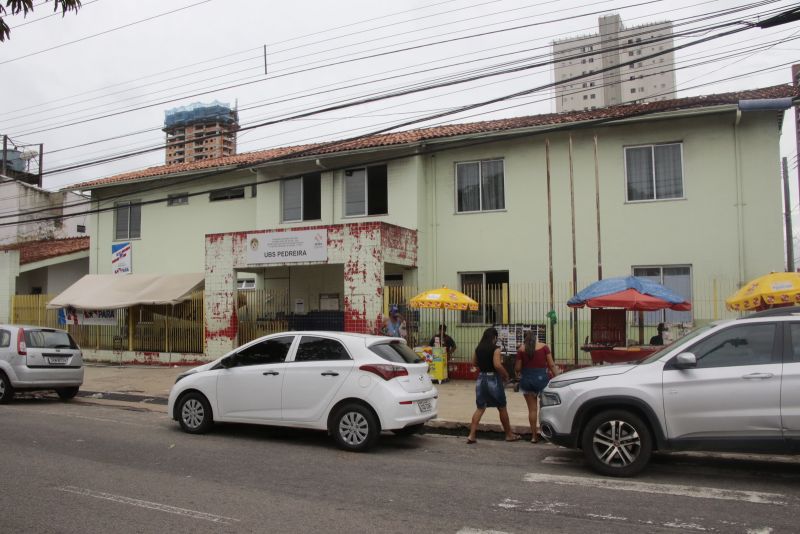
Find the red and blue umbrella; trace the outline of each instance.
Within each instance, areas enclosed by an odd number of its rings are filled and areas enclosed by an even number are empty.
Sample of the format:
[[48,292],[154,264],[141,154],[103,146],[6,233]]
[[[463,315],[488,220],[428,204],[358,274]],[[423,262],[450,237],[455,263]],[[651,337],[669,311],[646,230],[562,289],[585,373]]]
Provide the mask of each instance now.
[[628,310],[645,311],[653,311],[667,308],[672,310],[685,311],[691,310],[691,304],[678,294],[662,285],[649,279],[632,276],[600,280],[588,286],[569,299],[567,303],[569,307],[578,308],[586,306],[590,308],[623,308]]

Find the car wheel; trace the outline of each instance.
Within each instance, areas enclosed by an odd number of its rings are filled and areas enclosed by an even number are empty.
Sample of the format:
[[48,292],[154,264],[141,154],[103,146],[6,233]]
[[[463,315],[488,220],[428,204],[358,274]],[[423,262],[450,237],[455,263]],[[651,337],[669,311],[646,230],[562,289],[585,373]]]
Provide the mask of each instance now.
[[649,460],[652,449],[652,437],[647,425],[637,416],[625,410],[610,410],[596,415],[588,423],[584,429],[581,442],[583,452],[590,466],[599,473],[608,476],[626,477],[636,475],[645,467]]
[[213,419],[210,405],[205,397],[198,393],[189,393],[180,398],[178,405],[178,418],[180,425],[185,432],[193,434],[199,434],[207,432],[211,427],[213,423]]
[[362,405],[353,403],[345,405],[338,409],[332,421],[331,431],[338,446],[345,450],[356,452],[366,451],[374,445],[380,433],[380,428],[377,418],[371,410]]
[[9,403],[13,399],[14,393],[14,389],[11,385],[9,380],[4,373],[0,372],[0,404],[5,404]]
[[425,424],[415,424],[417,425],[412,425],[399,429],[391,430],[395,435],[405,437],[414,435],[419,433],[423,428]]
[[79,387],[69,387],[67,388],[60,388],[56,389],[56,392],[62,401],[67,401],[75,397],[79,391]]

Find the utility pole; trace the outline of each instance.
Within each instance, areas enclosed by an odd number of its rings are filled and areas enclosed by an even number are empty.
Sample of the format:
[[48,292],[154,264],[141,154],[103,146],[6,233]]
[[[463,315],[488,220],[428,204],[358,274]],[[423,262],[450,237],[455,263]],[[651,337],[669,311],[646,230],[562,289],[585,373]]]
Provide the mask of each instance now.
[[784,156],[782,159],[782,176],[784,196],[785,227],[786,239],[786,253],[787,257],[786,268],[788,272],[795,272],[793,241],[793,236],[791,212],[791,205],[789,189],[789,182],[788,159]]

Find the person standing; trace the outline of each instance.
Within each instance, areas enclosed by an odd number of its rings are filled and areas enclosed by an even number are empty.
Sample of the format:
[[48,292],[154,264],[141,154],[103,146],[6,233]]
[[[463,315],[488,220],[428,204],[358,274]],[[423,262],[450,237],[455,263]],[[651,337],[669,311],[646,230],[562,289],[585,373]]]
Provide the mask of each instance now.
[[449,360],[455,352],[457,347],[454,340],[446,332],[448,327],[444,324],[440,324],[438,333],[431,337],[429,344],[434,347],[444,347]]
[[473,363],[479,370],[479,375],[476,382],[476,410],[472,416],[467,444],[473,444],[477,442],[476,435],[478,425],[487,407],[494,407],[498,409],[501,424],[506,436],[506,441],[518,441],[521,436],[514,434],[511,430],[507,407],[504,385],[509,379],[508,373],[503,366],[500,348],[497,346],[498,334],[496,328],[490,327],[485,330],[473,356]]
[[663,331],[667,330],[663,322],[658,324],[657,329],[657,335],[651,337],[649,343],[650,345],[659,346],[664,345]]
[[384,326],[385,335],[392,337],[405,338],[407,333],[406,330],[405,320],[400,313],[397,305],[391,305],[389,312],[389,316]]
[[548,368],[554,377],[560,373],[553,360],[551,352],[547,345],[538,341],[533,331],[525,331],[523,343],[518,348],[515,363],[515,374],[520,379],[519,390],[523,395],[528,408],[529,422],[531,430],[531,443],[537,443],[541,437],[538,425],[538,396],[547,385],[549,381],[547,372]]

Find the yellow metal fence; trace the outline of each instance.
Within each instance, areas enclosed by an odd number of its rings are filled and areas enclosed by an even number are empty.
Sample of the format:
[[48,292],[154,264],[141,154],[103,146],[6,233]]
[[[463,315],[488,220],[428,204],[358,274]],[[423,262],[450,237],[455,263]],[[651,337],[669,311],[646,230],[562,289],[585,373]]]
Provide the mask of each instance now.
[[88,349],[122,351],[185,353],[200,354],[204,353],[203,292],[196,292],[188,300],[173,306],[137,306],[130,308],[115,309],[115,325],[85,325],[65,324],[59,320],[59,310],[47,310],[46,305],[55,295],[15,295],[12,300],[12,319],[15,324],[22,324],[67,329],[81,347]]
[[[407,338],[411,345],[427,344],[443,321],[447,326],[447,332],[457,343],[454,361],[468,361],[484,330],[494,324],[524,324],[545,325],[545,337],[559,363],[574,364],[590,364],[590,356],[578,349],[590,335],[590,313],[588,309],[571,310],[565,303],[576,291],[571,282],[558,282],[553,285],[552,305],[548,283],[504,284],[460,288],[480,302],[480,308],[477,312],[410,308],[407,302],[422,289],[410,286],[389,286],[384,288],[384,314],[390,305],[398,305],[407,322]],[[92,349],[192,353],[203,353],[203,294],[198,291],[189,301],[173,306],[143,306],[116,310],[116,325],[65,325],[81,346]],[[238,291],[237,314],[239,322],[238,343],[242,344],[267,334],[289,330],[297,325],[292,320],[289,289]],[[693,282],[692,310],[689,324],[673,324],[670,334],[679,336],[687,327],[738,315],[725,309],[724,299],[738,288],[734,280],[714,279]],[[14,323],[66,328],[59,322],[57,310],[46,310],[46,304],[53,295],[16,295],[13,299],[13,319]],[[627,319],[629,340],[639,340],[638,314],[629,312]],[[658,316],[648,314],[643,331],[645,343],[654,334]],[[554,309],[557,321],[551,325],[546,315]],[[578,289],[585,287],[594,280],[579,281]]]

